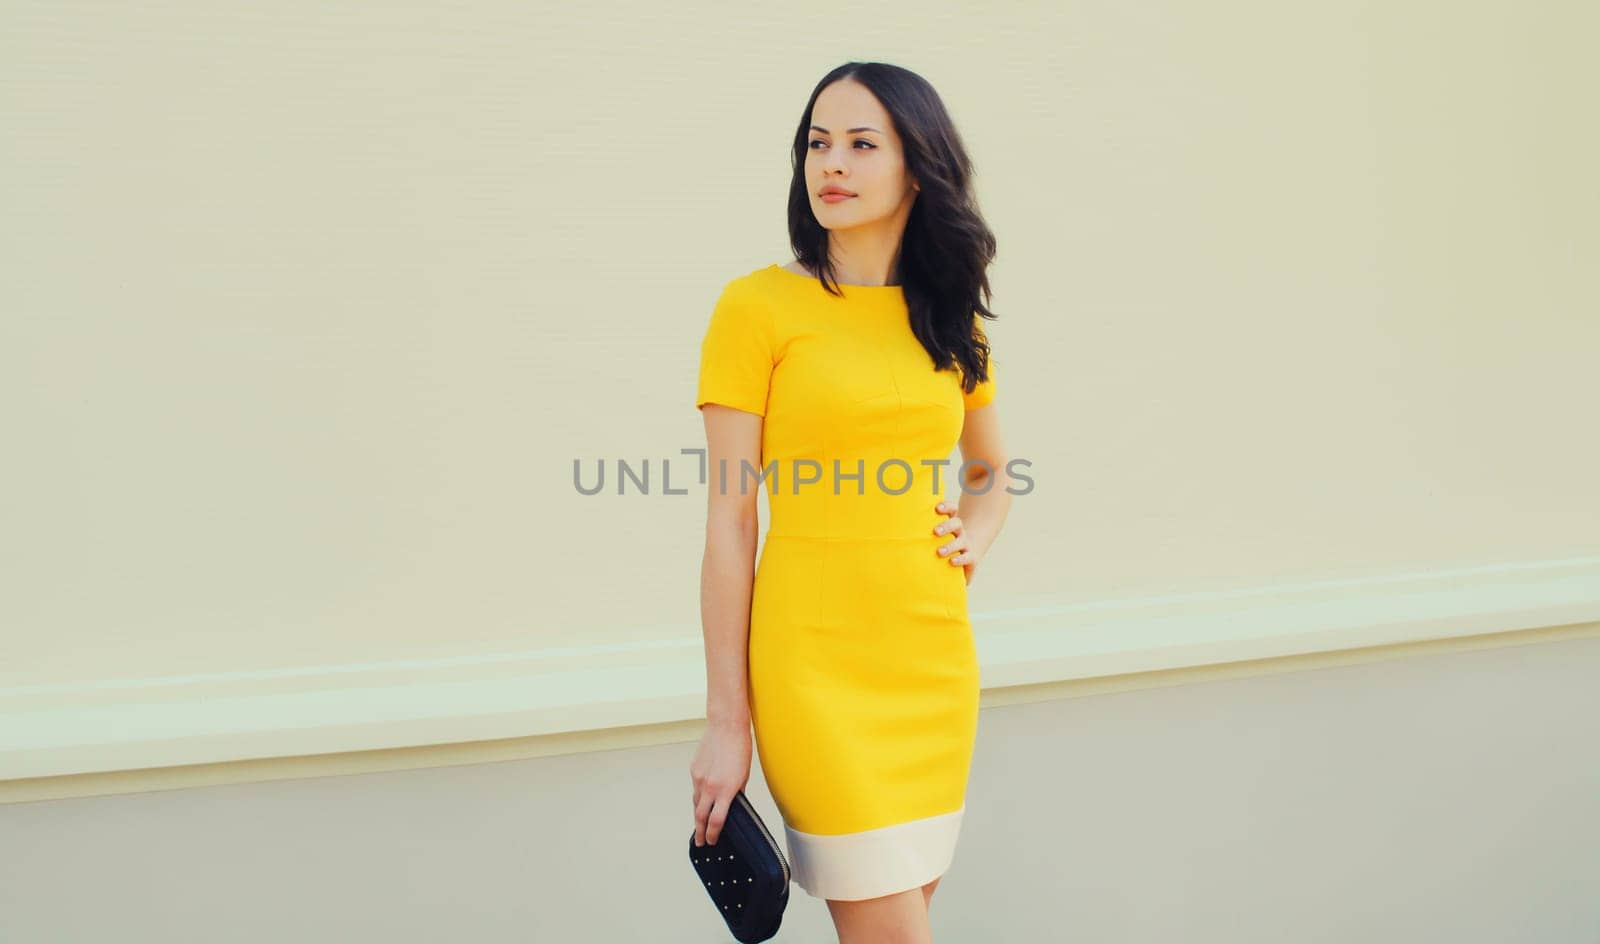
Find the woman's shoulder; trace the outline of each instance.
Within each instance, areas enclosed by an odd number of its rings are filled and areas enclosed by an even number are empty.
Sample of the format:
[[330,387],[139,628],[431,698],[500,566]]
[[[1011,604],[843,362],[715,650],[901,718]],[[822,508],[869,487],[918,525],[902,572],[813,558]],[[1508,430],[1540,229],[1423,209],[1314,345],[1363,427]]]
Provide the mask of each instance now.
[[772,262],[739,274],[729,281],[750,285],[785,284],[790,275],[806,278],[815,277],[796,261],[791,260],[785,263]]
[[777,317],[779,311],[785,307],[783,300],[790,294],[788,282],[793,278],[776,262],[730,276],[724,281],[718,294],[716,308],[736,312],[739,319],[760,319],[769,321]]
[[798,263],[782,264],[774,262],[743,272],[728,279],[722,287],[722,293],[725,298],[736,301],[760,301],[775,302],[791,295],[795,276],[803,276],[803,269],[798,271],[790,267]]

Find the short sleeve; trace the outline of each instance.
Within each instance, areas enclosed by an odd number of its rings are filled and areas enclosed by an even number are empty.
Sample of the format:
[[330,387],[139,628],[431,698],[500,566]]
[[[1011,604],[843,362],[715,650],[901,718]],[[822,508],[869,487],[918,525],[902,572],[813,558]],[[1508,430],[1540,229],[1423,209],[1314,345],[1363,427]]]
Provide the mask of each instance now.
[[729,283],[723,290],[712,310],[701,345],[696,408],[712,402],[764,416],[775,359],[771,315],[768,305],[736,283]]
[[995,394],[996,361],[992,354],[987,363],[988,378],[977,384],[973,391],[969,393],[963,391],[964,406],[966,410],[976,409],[987,405],[993,401]]
[[[963,388],[964,409],[969,410],[976,409],[987,405],[992,402],[995,396],[996,360],[991,349],[987,364],[988,378],[976,385],[973,391],[969,393]],[[979,322],[978,330],[987,342],[987,336]]]

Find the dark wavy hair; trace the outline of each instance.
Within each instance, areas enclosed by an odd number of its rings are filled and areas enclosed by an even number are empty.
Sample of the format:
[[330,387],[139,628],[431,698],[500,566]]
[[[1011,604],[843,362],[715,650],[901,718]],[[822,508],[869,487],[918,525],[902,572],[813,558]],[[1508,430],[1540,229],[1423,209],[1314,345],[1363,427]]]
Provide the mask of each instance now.
[[799,261],[816,274],[825,291],[840,295],[828,250],[828,231],[819,224],[811,208],[805,170],[814,103],[822,91],[832,83],[848,78],[868,88],[887,110],[901,140],[907,172],[914,176],[920,188],[908,217],[900,248],[898,277],[908,305],[911,328],[939,370],[960,367],[966,393],[988,378],[989,344],[974,315],[992,320],[998,317],[985,303],[992,296],[986,270],[996,255],[996,238],[980,213],[972,190],[973,164],[943,102],[929,82],[910,70],[886,63],[851,61],[832,70],[818,82],[804,108],[793,143],[793,174],[787,203],[791,248]]

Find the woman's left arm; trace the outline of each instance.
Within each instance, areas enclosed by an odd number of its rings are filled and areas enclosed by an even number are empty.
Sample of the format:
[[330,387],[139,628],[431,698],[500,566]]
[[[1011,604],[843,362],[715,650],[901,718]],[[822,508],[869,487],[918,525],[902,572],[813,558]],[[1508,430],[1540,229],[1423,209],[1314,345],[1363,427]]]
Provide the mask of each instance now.
[[953,566],[964,567],[966,583],[970,584],[977,564],[981,561],[1001,530],[1011,503],[1010,480],[1006,473],[1007,458],[994,403],[964,412],[964,424],[959,443],[964,469],[958,475],[962,489],[957,503],[941,502],[935,510],[953,516],[939,525],[938,533],[955,535],[939,550]]

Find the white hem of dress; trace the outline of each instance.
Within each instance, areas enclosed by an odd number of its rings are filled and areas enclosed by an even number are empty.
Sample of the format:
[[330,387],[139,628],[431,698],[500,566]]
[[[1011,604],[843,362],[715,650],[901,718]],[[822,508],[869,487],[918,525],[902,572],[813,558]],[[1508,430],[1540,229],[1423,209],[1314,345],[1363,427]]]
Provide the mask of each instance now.
[[800,832],[784,824],[792,880],[813,897],[838,900],[864,900],[920,887],[945,873],[952,862],[965,804],[953,812],[854,833],[829,835]]

